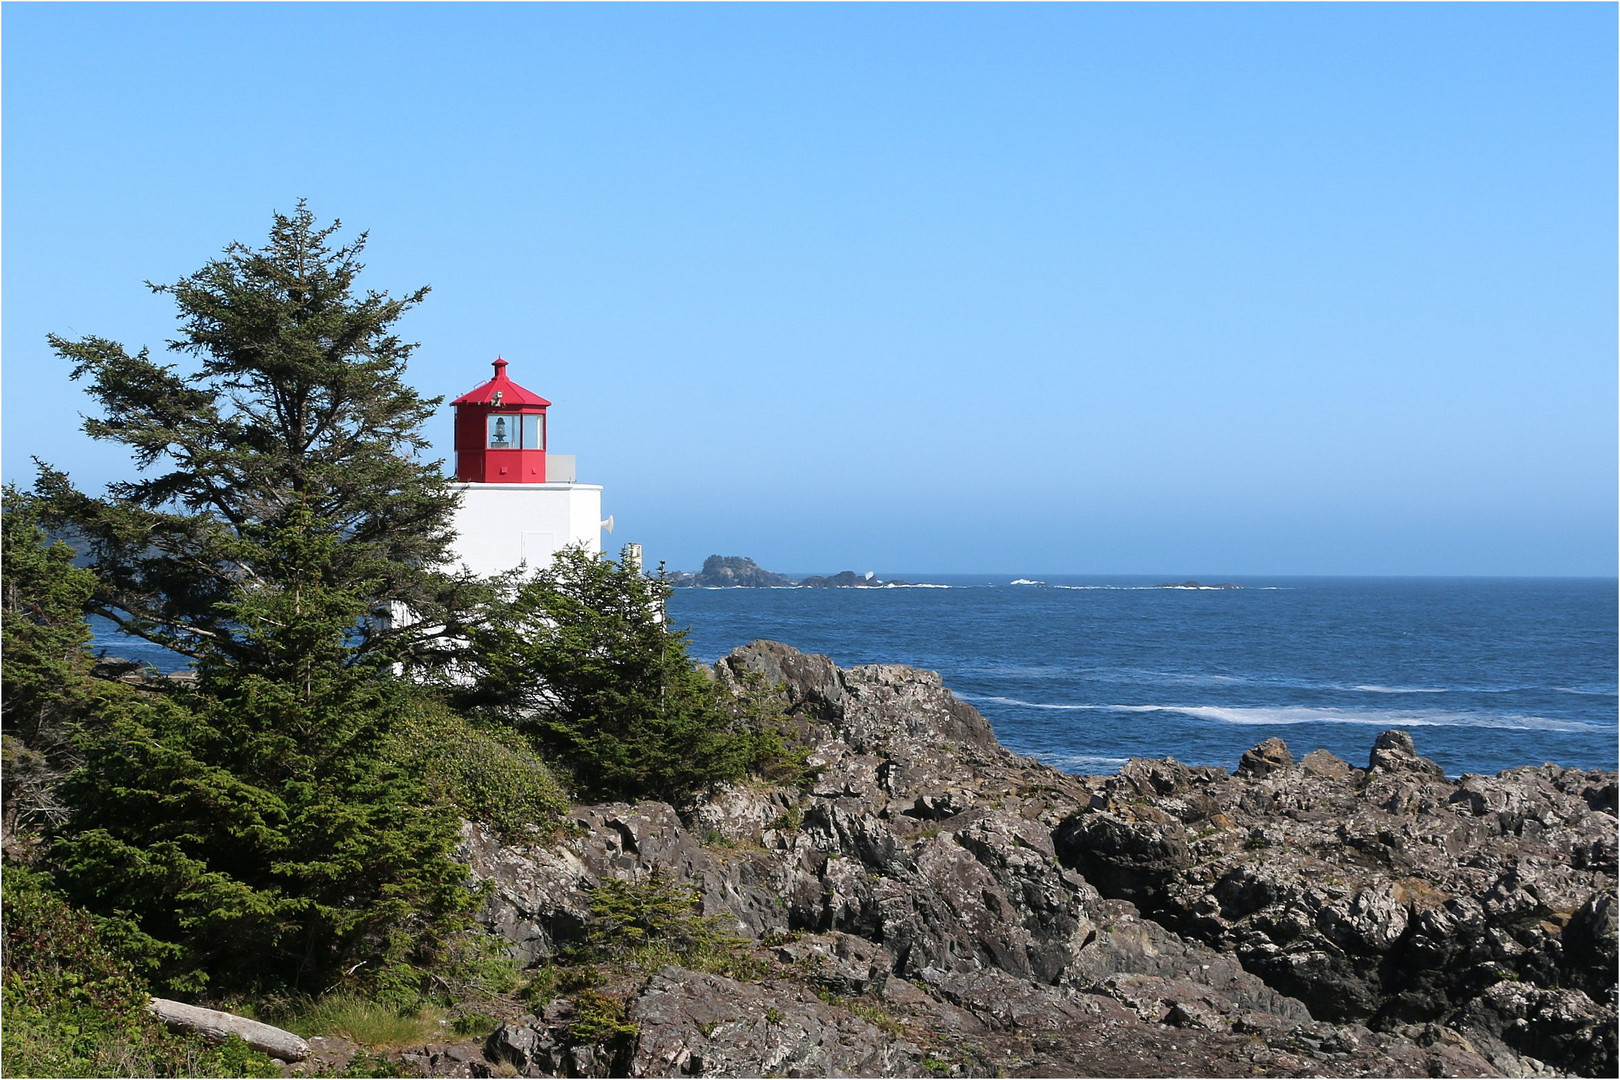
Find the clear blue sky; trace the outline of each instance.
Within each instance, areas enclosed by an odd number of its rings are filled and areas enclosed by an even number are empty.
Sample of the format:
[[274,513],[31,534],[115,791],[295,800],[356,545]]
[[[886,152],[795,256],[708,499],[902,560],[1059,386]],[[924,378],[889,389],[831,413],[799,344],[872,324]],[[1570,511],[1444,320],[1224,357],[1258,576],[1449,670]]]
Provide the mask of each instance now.
[[[77,417],[92,406],[43,344],[47,331],[163,347],[173,308],[141,286],[192,272],[233,239],[262,243],[272,215],[306,196],[317,215],[371,231],[366,284],[398,293],[427,282],[434,292],[402,329],[421,344],[411,377],[426,392],[454,397],[485,379],[498,352],[516,380],[553,400],[552,449],[573,453],[628,537],[677,569],[729,552],[787,571],[1240,574],[1614,574],[1617,524],[1616,9],[1614,5],[897,6],[113,5],[3,5],[3,473],[29,483],[36,453],[94,489],[131,469],[117,447],[85,445]],[[448,413],[429,432],[448,457]]]

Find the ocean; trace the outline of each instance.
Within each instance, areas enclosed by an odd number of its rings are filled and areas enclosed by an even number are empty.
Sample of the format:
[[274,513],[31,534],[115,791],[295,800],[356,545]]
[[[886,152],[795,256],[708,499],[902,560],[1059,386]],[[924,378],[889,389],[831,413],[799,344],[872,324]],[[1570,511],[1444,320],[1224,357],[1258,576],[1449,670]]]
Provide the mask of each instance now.
[[[1614,579],[1491,579],[1237,578],[1238,589],[1162,588],[1163,578],[1050,577],[1035,585],[1012,575],[906,577],[929,586],[870,589],[679,589],[668,604],[673,625],[688,629],[691,655],[710,663],[739,644],[763,637],[829,656],[840,666],[896,662],[941,672],[948,687],[986,715],[1005,746],[1072,773],[1111,773],[1134,755],[1233,768],[1244,751],[1272,735],[1284,739],[1296,757],[1320,747],[1363,766],[1377,732],[1396,727],[1410,731],[1420,753],[1439,762],[1450,776],[1544,763],[1614,770],[1620,733],[1620,632]],[[94,621],[100,648],[172,670],[173,658]]]
[[1111,773],[1134,755],[1233,768],[1244,751],[1272,735],[1282,738],[1297,757],[1321,747],[1364,767],[1375,736],[1389,727],[1409,730],[1419,750],[1453,775],[1549,763],[1616,769],[1620,672],[1615,579],[1238,578],[1236,589],[1159,587],[1165,578],[1047,577],[1037,584],[1013,575],[907,577],[935,586],[870,589],[679,589],[668,604],[673,624],[689,628],[691,653],[708,662],[750,639],[767,638],[830,656],[837,664],[900,663],[942,672],[946,686],[985,714],[1005,746],[1072,773]]

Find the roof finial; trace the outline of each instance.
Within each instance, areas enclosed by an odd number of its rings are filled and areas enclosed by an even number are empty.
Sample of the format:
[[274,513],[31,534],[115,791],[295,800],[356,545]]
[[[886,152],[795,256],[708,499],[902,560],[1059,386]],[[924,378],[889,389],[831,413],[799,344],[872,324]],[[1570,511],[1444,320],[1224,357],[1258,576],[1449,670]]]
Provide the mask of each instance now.
[[497,360],[492,363],[497,376],[502,375],[502,370],[507,366],[507,362],[503,358],[498,355]]

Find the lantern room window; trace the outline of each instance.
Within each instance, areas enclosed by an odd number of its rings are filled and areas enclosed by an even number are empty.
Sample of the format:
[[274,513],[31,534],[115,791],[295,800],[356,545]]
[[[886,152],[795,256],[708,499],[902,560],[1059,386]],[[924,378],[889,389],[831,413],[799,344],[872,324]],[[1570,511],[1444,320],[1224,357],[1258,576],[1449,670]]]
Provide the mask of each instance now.
[[491,414],[487,419],[487,448],[509,450],[544,450],[546,431],[545,415],[541,413],[509,414]]

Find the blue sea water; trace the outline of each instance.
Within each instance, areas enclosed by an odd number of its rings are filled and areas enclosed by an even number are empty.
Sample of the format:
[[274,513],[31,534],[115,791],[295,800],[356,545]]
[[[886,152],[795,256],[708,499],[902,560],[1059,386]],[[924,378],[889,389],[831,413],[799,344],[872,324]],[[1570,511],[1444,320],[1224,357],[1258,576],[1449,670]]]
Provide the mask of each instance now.
[[678,589],[668,605],[674,625],[689,627],[692,654],[709,662],[748,640],[768,638],[829,655],[837,664],[900,663],[941,671],[948,687],[985,714],[1006,746],[1073,773],[1112,773],[1131,756],[1172,757],[1187,763],[1234,767],[1243,751],[1272,735],[1283,738],[1297,757],[1319,746],[1363,766],[1378,732],[1401,727],[1451,775],[1546,763],[1614,769],[1617,757],[1617,646],[1617,583],[1612,579],[1236,579],[1239,590],[1160,588],[1160,579],[1050,577],[1042,585],[1012,584],[1016,577],[979,575],[925,578],[942,589]]
[[[1546,763],[1615,769],[1620,651],[1615,579],[1236,579],[1236,590],[1159,588],[1162,578],[1050,577],[1041,585],[1014,585],[1014,575],[929,577],[934,589],[677,589],[668,606],[674,626],[690,628],[691,654],[709,662],[751,639],[767,638],[831,656],[837,664],[902,663],[941,672],[948,687],[983,712],[1007,747],[1075,773],[1112,773],[1131,756],[1172,757],[1187,763],[1234,767],[1243,751],[1272,735],[1284,738],[1297,757],[1320,746],[1363,766],[1377,732],[1400,726],[1451,775]],[[174,657],[141,643],[117,638],[109,624],[95,623],[100,645],[110,652],[172,670]]]

